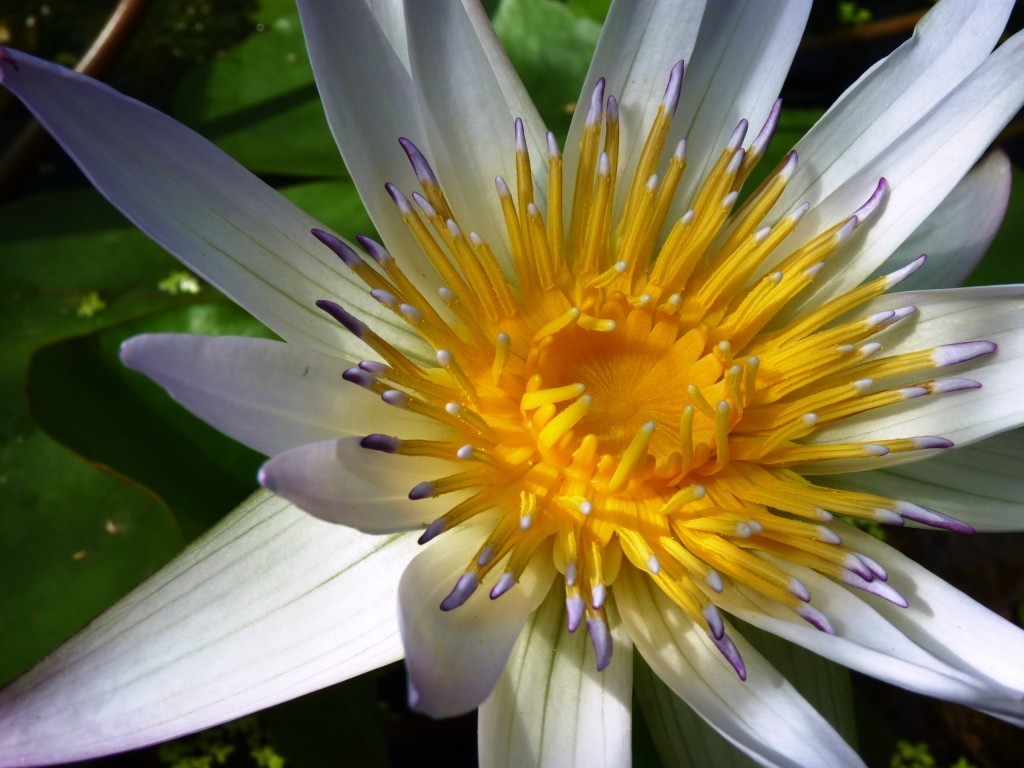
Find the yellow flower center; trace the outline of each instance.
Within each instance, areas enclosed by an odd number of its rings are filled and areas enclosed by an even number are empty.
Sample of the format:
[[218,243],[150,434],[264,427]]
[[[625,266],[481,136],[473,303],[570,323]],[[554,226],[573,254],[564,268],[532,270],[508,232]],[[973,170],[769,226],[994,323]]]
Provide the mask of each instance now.
[[602,669],[611,657],[604,602],[621,566],[640,569],[711,636],[743,677],[743,666],[715,608],[715,595],[731,583],[787,606],[823,631],[831,631],[828,619],[811,606],[808,589],[779,566],[780,557],[905,605],[879,564],[844,547],[830,523],[834,513],[898,525],[906,518],[961,531],[968,526],[908,502],[823,487],[808,481],[796,469],[951,446],[948,440],[930,436],[847,444],[815,442],[816,432],[843,419],[913,398],[979,386],[967,379],[933,379],[907,386],[905,377],[993,351],[994,345],[983,340],[888,356],[882,353],[885,329],[916,311],[905,306],[865,315],[856,310],[920,267],[923,259],[813,308],[793,311],[793,302],[877,206],[887,189],[883,179],[863,208],[796,248],[786,243],[809,206],[803,205],[769,225],[764,221],[798,165],[793,151],[759,188],[738,204],[740,188],[763,154],[778,121],[778,103],[761,133],[743,149],[746,121],[741,122],[681,218],[667,222],[686,160],[682,141],[657,176],[682,79],[681,63],[674,69],[624,202],[614,200],[619,138],[618,107],[599,82],[590,106],[567,221],[563,222],[562,157],[549,135],[546,217],[534,201],[534,181],[522,124],[516,121],[516,193],[499,177],[496,182],[515,276],[510,281],[489,245],[461,228],[426,160],[411,142],[401,140],[423,187],[409,199],[388,185],[403,218],[439,276],[442,309],[423,296],[383,247],[360,237],[377,268],[327,233],[314,233],[342,256],[380,301],[413,327],[436,352],[436,366],[417,365],[336,304],[319,303],[381,356],[345,373],[348,380],[379,392],[386,403],[423,414],[448,427],[448,438],[433,441],[372,434],[362,442],[367,449],[451,459],[451,475],[426,479],[409,492],[412,500],[453,494],[450,512],[428,526],[421,542],[476,517],[491,521],[491,532],[441,607],[453,610],[487,579],[493,598],[512,588],[534,557],[552,557],[564,576],[570,632],[586,618]]

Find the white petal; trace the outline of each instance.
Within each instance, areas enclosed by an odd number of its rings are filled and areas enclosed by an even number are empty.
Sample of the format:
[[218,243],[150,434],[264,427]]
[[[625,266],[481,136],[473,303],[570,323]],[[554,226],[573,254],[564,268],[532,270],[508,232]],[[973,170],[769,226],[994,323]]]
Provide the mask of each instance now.
[[372,533],[387,533],[424,527],[453,506],[452,496],[412,501],[408,495],[412,488],[421,482],[456,473],[458,466],[447,461],[389,454],[361,447],[359,436],[301,446],[274,457],[264,464],[259,473],[260,482],[268,489],[290,500],[307,512],[322,519]]
[[567,633],[564,592],[553,588],[518,638],[509,661],[493,692],[481,706],[478,718],[479,760],[484,768],[516,768],[527,765],[629,768],[631,757],[632,645],[614,610],[613,600],[607,603],[614,647],[612,663],[602,672],[597,672],[595,655],[584,628],[572,634]]
[[[1024,80],[1018,76],[1024,63],[1024,34],[1017,34],[995,51],[946,97],[887,146],[876,145],[877,153],[855,169],[847,168],[844,182],[823,200],[819,194],[810,197],[821,201],[801,222],[790,243],[795,246],[814,233],[843,220],[856,211],[884,176],[891,190],[869,223],[850,239],[847,251],[830,260],[807,296],[800,300],[799,306],[813,306],[860,283],[902,243],[948,195],[1024,103]],[[820,159],[809,153],[801,167],[818,167]],[[867,127],[864,134],[874,136],[875,128]],[[901,111],[909,108],[902,101],[897,104]]]
[[1014,691],[1006,711],[1024,717],[1024,667],[1019,663],[1024,656],[1024,631],[986,608],[898,551],[865,532],[853,529],[843,531],[844,543],[882,563],[889,572],[889,581],[911,604],[905,610],[882,600],[877,610],[909,638],[937,657],[966,672],[987,678]]
[[398,574],[415,552],[414,537],[372,537],[318,521],[266,492],[259,492],[186,551],[20,679],[0,692],[0,766],[61,763],[138,747],[210,727],[365,672],[402,657],[394,611]]
[[[974,340],[990,340],[999,346],[995,353],[934,372],[935,377],[962,376],[980,382],[981,388],[919,398],[838,422],[815,435],[814,442],[876,441],[882,439],[936,435],[946,437],[960,447],[1024,423],[1024,286],[998,286],[901,293],[884,296],[866,305],[863,312],[913,305],[919,310],[880,337],[886,354],[925,350],[941,345]],[[854,462],[824,462],[813,471],[823,473],[870,469],[919,460],[934,452],[914,451]],[[917,381],[930,375],[926,373],[913,376]]]
[[802,163],[775,210],[785,211],[804,200],[816,203],[831,194],[860,169],[868,166],[878,153],[898,139],[981,64],[998,41],[1013,4],[1008,0],[979,4],[971,0],[948,0],[936,5],[917,25],[913,37],[869,70],[845,92],[797,145]]
[[772,558],[779,567],[795,576],[809,588],[814,606],[830,619],[836,634],[822,633],[787,610],[743,588],[728,589],[716,599],[721,607],[746,621],[865,674],[923,694],[963,704],[1011,719],[1024,717],[1021,671],[1013,669],[1024,650],[1024,633],[873,538],[844,525],[841,535],[851,548],[869,555],[890,571],[889,583],[909,601],[909,608],[899,608],[877,597],[863,596],[805,568]]
[[[592,92],[600,77],[606,78],[605,93],[616,97],[619,103],[621,129],[619,168],[626,171],[618,173],[616,203],[619,211],[624,204],[623,190],[628,189],[647,134],[662,99],[671,69],[680,59],[690,63],[705,6],[704,0],[614,0],[609,11],[588,72],[566,141],[565,170],[567,198],[571,198],[572,181],[576,173],[578,154],[575,150],[582,137]],[[687,98],[684,80],[683,99]]]
[[384,185],[389,181],[406,190],[417,189],[419,185],[398,139],[403,136],[420,143],[425,140],[423,123],[409,70],[403,11],[400,3],[356,1],[342,4],[323,0],[299,0],[298,6],[313,70],[329,124],[347,168],[376,227],[388,247],[426,295],[433,296],[437,282],[420,247],[410,235]]
[[436,717],[454,716],[476,709],[491,692],[527,619],[547,595],[555,573],[549,554],[542,553],[535,557],[518,584],[497,599],[489,598],[489,582],[479,586],[465,604],[449,611],[442,611],[439,606],[477,555],[488,528],[480,526],[465,526],[446,533],[433,542],[413,560],[402,576],[399,593],[400,625],[405,650],[411,708]]
[[522,118],[538,188],[536,197],[540,203],[546,198],[546,142],[544,125],[500,44],[482,7],[474,0],[446,2],[415,0],[406,2],[406,25],[412,66],[429,147],[422,147],[442,185],[464,232],[474,231],[486,240],[498,256],[508,257],[507,237],[494,184],[495,175],[503,175],[511,187],[515,183],[514,118]]
[[822,484],[882,495],[889,498],[906,500],[933,508],[967,523],[979,531],[1023,531],[1024,524],[1024,433],[1017,430],[993,436],[969,446],[941,453],[924,461],[872,471],[818,478]]
[[687,139],[687,168],[679,187],[670,222],[687,210],[698,185],[719,157],[740,120],[747,119],[750,123],[746,144],[750,143],[761,129],[780,91],[801,38],[811,5],[808,0],[789,0],[772,3],[770,9],[757,0],[717,0],[708,4],[702,20],[692,60],[688,60],[680,107],[668,141],[670,149],[680,137]]
[[179,334],[155,334],[134,337],[122,344],[121,359],[124,364],[147,375],[163,387],[183,406],[221,431],[261,453],[272,455],[305,444],[345,435],[361,435],[393,429],[422,430],[425,420],[411,413],[386,406],[377,395],[343,380],[342,375],[351,363],[295,345],[261,339],[198,336]]
[[730,635],[740,651],[748,672],[747,681],[741,681],[730,664],[724,660],[704,629],[698,627],[657,587],[643,574],[625,565],[615,585],[617,604],[623,621],[637,649],[659,677],[728,740],[764,766],[862,766],[858,757],[830,726],[755,649],[733,630]]
[[925,253],[928,257],[925,266],[899,284],[902,291],[960,286],[988,249],[1002,222],[1009,203],[1012,175],[1012,167],[1008,157],[1000,150],[995,150],[982,159],[920,226],[872,276],[888,273],[906,265]]
[[365,354],[365,347],[345,333],[313,303],[319,299],[341,299],[349,308],[379,319],[374,328],[403,349],[418,350],[420,342],[410,330],[379,307],[336,256],[311,237],[315,221],[193,131],[145,105],[123,96],[97,81],[18,52],[7,51],[8,60],[0,62],[0,80],[23,101],[79,165],[95,187],[144,232],[247,309],[282,337],[330,353]]

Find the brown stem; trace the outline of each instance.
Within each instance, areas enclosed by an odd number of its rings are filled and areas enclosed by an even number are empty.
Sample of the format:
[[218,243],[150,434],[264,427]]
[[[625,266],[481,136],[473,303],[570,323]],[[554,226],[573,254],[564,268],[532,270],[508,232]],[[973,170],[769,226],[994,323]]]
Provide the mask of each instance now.
[[[76,67],[76,71],[98,78],[107,74],[113,64],[126,48],[150,4],[150,0],[121,0]],[[39,161],[48,149],[52,140],[48,134],[36,120],[32,119],[15,138],[0,158],[0,201],[7,200],[19,190],[35,169]]]

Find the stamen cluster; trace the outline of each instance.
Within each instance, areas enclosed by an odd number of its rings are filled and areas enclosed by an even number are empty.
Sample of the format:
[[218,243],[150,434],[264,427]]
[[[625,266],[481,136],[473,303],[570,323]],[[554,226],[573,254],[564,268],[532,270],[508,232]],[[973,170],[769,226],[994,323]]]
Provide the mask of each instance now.
[[335,302],[318,303],[379,356],[345,372],[345,380],[377,392],[385,403],[420,414],[445,428],[442,440],[371,434],[361,444],[369,450],[451,460],[453,473],[416,484],[409,499],[451,497],[450,511],[427,525],[421,543],[470,520],[486,520],[490,531],[440,607],[455,610],[485,582],[493,599],[512,589],[535,558],[551,558],[564,577],[568,630],[586,621],[601,670],[612,659],[605,601],[621,567],[640,569],[708,633],[742,678],[746,671],[714,602],[731,585],[784,605],[823,631],[832,631],[828,618],[811,605],[811,592],[784,567],[793,562],[905,606],[880,563],[845,547],[831,522],[834,514],[898,525],[906,519],[955,530],[971,530],[960,522],[909,502],[817,486],[799,472],[804,466],[950,447],[942,437],[922,436],[868,443],[830,443],[816,437],[827,426],[877,408],[979,386],[964,378],[928,378],[926,372],[990,353],[995,345],[982,340],[884,356],[885,331],[915,314],[913,305],[864,314],[857,310],[920,268],[925,257],[800,314],[789,308],[876,209],[888,190],[884,178],[860,209],[797,247],[786,246],[810,206],[804,203],[769,225],[767,217],[798,167],[794,151],[741,203],[740,189],[766,150],[780,116],[777,102],[759,134],[744,148],[747,122],[741,121],[681,217],[670,217],[686,164],[685,140],[662,163],[669,128],[681,94],[682,61],[674,69],[623,202],[615,200],[620,130],[617,102],[600,80],[593,91],[564,222],[562,157],[554,137],[548,134],[546,212],[538,206],[523,122],[515,121],[516,192],[500,176],[495,181],[508,239],[496,250],[460,224],[426,159],[411,141],[400,140],[422,187],[408,198],[390,183],[387,188],[409,230],[437,273],[439,302],[424,295],[385,249],[368,238],[358,238],[370,261],[322,230],[313,233],[344,260],[379,302],[411,326],[435,352],[434,367],[412,361]]

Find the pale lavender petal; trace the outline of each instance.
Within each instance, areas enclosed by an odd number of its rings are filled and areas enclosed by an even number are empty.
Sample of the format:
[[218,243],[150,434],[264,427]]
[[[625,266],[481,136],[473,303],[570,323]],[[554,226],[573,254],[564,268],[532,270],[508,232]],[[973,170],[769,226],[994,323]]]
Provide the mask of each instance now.
[[400,627],[406,654],[410,707],[433,717],[446,717],[464,713],[476,708],[490,695],[529,616],[546,597],[555,574],[550,555],[536,557],[515,587],[495,600],[487,594],[496,573],[462,605],[452,610],[441,610],[441,604],[470,565],[487,531],[484,526],[465,526],[446,533],[430,544],[414,559],[402,576],[399,594]]
[[910,499],[943,512],[970,525],[978,531],[1024,531],[1024,432],[1015,430],[991,437],[969,446],[942,453],[925,461],[872,471],[819,478],[825,484],[857,491],[872,493],[895,499]]
[[169,391],[178,402],[222,432],[268,456],[306,444],[347,435],[363,435],[392,428],[414,433],[424,429],[426,420],[385,406],[376,395],[344,381],[341,376],[351,363],[296,345],[260,339],[161,334],[132,337],[121,346],[121,358],[124,364],[147,375]]
[[975,268],[988,249],[1002,222],[1008,206],[1011,188],[1012,166],[1005,153],[998,149],[989,153],[960,182],[947,197],[872,276],[889,273],[915,260],[922,254],[928,254],[924,266],[898,285],[901,291],[959,286]]
[[313,304],[318,298],[341,298],[367,316],[378,317],[379,332],[404,349],[418,350],[418,340],[406,326],[381,310],[338,259],[309,234],[319,224],[196,133],[162,114],[92,79],[18,52],[8,51],[0,63],[0,81],[21,99],[72,157],[97,189],[146,234],[246,308],[283,338],[329,353],[365,354],[365,347],[342,335]]
[[177,558],[20,679],[0,692],[0,766],[14,766],[62,763],[135,748],[201,730],[343,680],[402,658],[395,610],[398,575],[416,552],[414,536],[373,537],[315,520],[281,499],[260,491]]
[[[997,286],[902,293],[880,297],[864,307],[864,313],[910,304],[918,308],[913,321],[895,325],[883,335],[885,355],[936,348],[935,359],[948,367],[940,368],[936,376],[966,378],[980,383],[981,387],[917,398],[835,423],[815,435],[814,441],[852,442],[933,435],[947,439],[959,448],[1024,423],[1024,286]],[[873,469],[928,458],[941,451],[932,450],[890,454],[868,460],[824,462],[814,469],[819,474]],[[920,373],[904,378],[920,380]]]
[[406,2],[406,25],[411,64],[417,75],[415,83],[427,141],[423,149],[441,182],[464,231],[478,233],[501,259],[509,257],[503,217],[493,185],[496,174],[515,180],[514,119],[523,119],[539,201],[546,199],[546,131],[542,121],[501,46],[482,7],[475,0],[441,1]]
[[351,437],[301,446],[271,458],[260,470],[259,481],[268,489],[290,500],[307,512],[319,518],[368,532],[381,533],[424,528],[454,505],[452,496],[414,501],[410,498],[410,490],[422,481],[451,474],[457,467],[454,463],[441,460],[397,455],[362,446],[363,438]]
[[614,601],[607,603],[615,652],[610,666],[598,674],[593,648],[583,633],[566,633],[563,592],[553,589],[522,631],[495,689],[479,708],[479,763],[486,768],[514,768],[530,764],[550,766],[572,765],[614,768],[630,765],[631,755],[632,643],[614,612]]
[[733,666],[725,660],[711,637],[687,617],[645,574],[624,565],[615,587],[615,598],[624,623],[637,649],[655,673],[713,727],[738,748],[761,764],[768,766],[862,766],[856,754],[832,728],[762,656],[731,627],[726,626],[748,669],[746,680],[740,680]]

